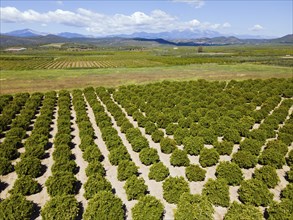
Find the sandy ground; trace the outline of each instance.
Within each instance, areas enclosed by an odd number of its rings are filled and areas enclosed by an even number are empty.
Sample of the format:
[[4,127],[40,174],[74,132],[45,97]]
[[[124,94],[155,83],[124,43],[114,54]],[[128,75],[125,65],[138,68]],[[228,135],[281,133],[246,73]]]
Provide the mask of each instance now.
[[72,122],[72,126],[73,130],[71,134],[72,135],[75,137],[72,139],[72,143],[75,145],[73,149],[72,148],[72,152],[75,156],[75,161],[79,170],[79,172],[75,175],[78,180],[82,185],[80,189],[78,194],[76,196],[77,201],[80,202],[81,202],[83,209],[85,210],[87,206],[87,202],[88,202],[83,195],[84,195],[85,192],[84,185],[88,178],[86,175],[85,170],[88,165],[88,162],[84,160],[82,156],[82,152],[79,146],[81,142],[79,135],[79,130],[78,126],[76,122],[76,113],[73,106],[73,110],[71,111],[71,115],[73,118],[71,122]]

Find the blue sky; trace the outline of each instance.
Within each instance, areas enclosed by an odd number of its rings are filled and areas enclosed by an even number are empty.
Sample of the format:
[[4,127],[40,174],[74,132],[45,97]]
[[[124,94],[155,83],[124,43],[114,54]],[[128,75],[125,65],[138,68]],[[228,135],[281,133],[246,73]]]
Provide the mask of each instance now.
[[39,0],[30,1],[22,0],[15,1],[1,0],[1,33],[19,29],[30,28],[39,31],[49,33],[71,32],[80,33],[88,35],[101,36],[115,34],[128,34],[143,31],[156,33],[159,32],[177,30],[206,30],[215,31],[226,34],[273,36],[282,36],[288,34],[292,34],[292,12],[293,4],[291,0],[248,0],[246,1],[234,0],[225,1],[217,0],[133,0],[125,1],[121,0],[113,1],[109,0],[105,1],[88,1],[84,0],[80,1],[76,0],[51,1]]

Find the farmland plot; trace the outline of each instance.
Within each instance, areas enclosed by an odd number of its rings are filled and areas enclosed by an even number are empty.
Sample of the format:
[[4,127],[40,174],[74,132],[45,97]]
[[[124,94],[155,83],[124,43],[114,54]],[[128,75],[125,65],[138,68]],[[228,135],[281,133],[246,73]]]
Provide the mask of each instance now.
[[[0,219],[99,219],[237,219],[241,217],[247,219],[292,219],[292,208],[293,122],[292,118],[293,106],[293,79],[271,79],[269,80],[256,80],[221,82],[208,82],[203,80],[184,82],[165,82],[136,86],[122,86],[117,89],[89,88],[82,90],[27,94],[0,97],[8,103],[2,104],[1,123],[0,167],[1,171]],[[17,204],[21,204],[17,211],[13,211]],[[13,105],[16,111],[7,111]]]

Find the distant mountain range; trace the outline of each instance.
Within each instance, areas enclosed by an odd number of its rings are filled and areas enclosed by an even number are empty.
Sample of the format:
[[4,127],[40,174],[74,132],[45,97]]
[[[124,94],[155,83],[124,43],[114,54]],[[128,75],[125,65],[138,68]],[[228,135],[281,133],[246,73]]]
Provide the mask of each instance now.
[[213,45],[222,45],[245,44],[283,43],[293,44],[293,35],[291,34],[280,38],[270,39],[261,39],[257,38],[241,39],[240,37],[230,36],[223,36],[217,32],[211,31],[177,31],[157,33],[150,33],[142,32],[129,35],[116,35],[100,38],[75,33],[65,32],[54,35],[35,31],[30,29],[24,29],[2,34],[0,36],[0,47],[23,46],[28,46],[41,45],[53,43],[84,43],[106,45],[116,46],[125,45],[143,45],[143,43],[149,45],[153,44],[181,46]]
[[[112,35],[106,36],[106,38],[110,37],[133,38],[138,38],[155,39],[160,38],[169,40],[180,39],[189,39],[208,38],[223,37],[227,37],[230,35],[224,35],[218,32],[209,30],[184,30],[180,31],[176,29],[175,31],[155,33],[141,32],[137,32],[130,34],[122,34]],[[2,33],[2,35],[12,36],[19,37],[31,37],[51,35],[53,33],[48,33],[40,32],[30,29],[23,29],[5,33]],[[101,37],[96,37],[89,35],[84,35],[76,33],[66,32],[61,33],[53,34],[54,35],[66,38],[99,38]],[[240,39],[272,39],[272,37],[263,36],[243,35],[232,35]]]

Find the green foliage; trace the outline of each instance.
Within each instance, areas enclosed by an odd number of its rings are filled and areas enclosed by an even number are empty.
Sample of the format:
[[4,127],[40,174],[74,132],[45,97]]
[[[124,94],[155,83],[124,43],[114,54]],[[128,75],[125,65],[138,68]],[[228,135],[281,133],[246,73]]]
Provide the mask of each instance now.
[[273,149],[283,155],[287,155],[286,154],[288,151],[288,146],[281,141],[279,140],[272,140],[274,141],[270,141],[267,143],[266,150]]
[[293,165],[293,151],[292,149],[289,153],[287,159],[286,157],[286,161],[289,166]]
[[109,159],[111,164],[116,166],[121,162],[119,161],[127,160],[131,160],[130,156],[125,146],[120,146],[111,150],[109,155],[108,156]]
[[126,190],[127,199],[130,200],[136,200],[142,197],[147,193],[147,189],[148,189],[143,178],[138,178],[138,177],[134,175],[132,176],[126,180],[126,182],[124,186],[125,192]]
[[171,165],[176,166],[188,166],[190,163],[190,161],[187,154],[185,150],[176,149],[172,154],[170,158],[170,161]]
[[203,189],[202,194],[203,195],[207,196],[208,200],[213,204],[219,206],[228,207],[229,205],[230,200],[229,193],[229,187],[226,180],[224,179],[218,179],[216,180],[210,179],[209,178]]
[[150,171],[148,175],[149,179],[153,179],[158,182],[161,181],[162,181],[169,176],[169,169],[161,162],[153,164],[150,168]]
[[121,161],[118,166],[118,171],[117,178],[119,181],[123,181],[126,180],[133,175],[138,175],[138,168],[135,164],[134,162],[125,160],[123,161]]
[[239,185],[243,179],[243,175],[242,171],[238,165],[232,162],[233,163],[227,161],[223,162],[220,162],[216,169],[216,174],[217,178],[223,178],[227,181],[228,185],[233,185],[231,186]]
[[197,165],[192,164],[187,167],[186,166],[185,173],[186,177],[188,180],[189,181],[204,181],[205,177],[206,171],[203,169],[198,165]]
[[13,171],[13,166],[10,161],[6,158],[4,158],[0,157],[0,175],[5,175]]
[[131,140],[131,145],[134,151],[136,152],[140,152],[142,149],[150,147],[149,146],[149,144],[147,140],[144,136],[140,136],[136,137],[132,142]]
[[234,146],[233,142],[225,141],[221,141],[223,142],[216,142],[212,145],[214,145],[214,147],[220,155],[230,155],[232,152]]
[[241,168],[247,168],[245,169],[253,168],[257,163],[257,157],[249,152],[247,151],[238,151],[237,153],[233,154],[232,162],[234,162]]
[[244,139],[240,144],[240,150],[248,151],[249,152],[254,155],[258,156],[260,152],[261,148],[263,144],[263,143],[264,142],[260,141],[254,139],[248,138]]
[[175,212],[175,220],[192,220],[196,219],[203,220],[212,220],[214,211],[212,204],[209,202],[206,196],[194,195],[193,195],[189,193],[183,193],[181,196],[177,206],[177,210]]
[[88,179],[84,186],[85,191],[84,196],[86,199],[90,199],[93,198],[94,195],[101,191],[111,191],[112,189],[111,183],[99,174],[95,174],[97,175],[91,175]]
[[259,158],[259,163],[263,165],[269,165],[274,167],[280,170],[285,163],[286,162],[285,159],[284,155],[278,151],[272,148],[270,149],[265,149],[262,153]]
[[45,145],[37,144],[39,145],[25,145],[25,152],[21,155],[22,159],[24,157],[35,157],[39,159],[42,159],[44,157],[45,153]]
[[146,196],[140,198],[138,202],[139,203],[136,203],[132,209],[132,216],[133,220],[158,220],[162,219],[164,211],[164,207],[160,200],[159,200],[155,197],[150,195],[146,195]]
[[229,208],[224,218],[226,220],[236,220],[234,219],[241,220],[261,220],[263,219],[262,214],[259,209],[253,206],[248,204],[249,205],[240,204],[236,202],[233,202],[231,206]]
[[65,220],[63,219],[73,220],[77,219],[78,214],[79,210],[79,206],[77,201],[73,195],[63,195],[61,196],[56,196],[52,198],[45,205],[42,209],[41,212],[42,219],[47,220]]
[[161,139],[160,143],[161,151],[166,154],[169,154],[173,152],[176,148],[176,141],[167,137],[162,139]]
[[281,193],[281,197],[284,198],[290,199],[292,202],[293,198],[293,183],[289,183],[282,191]]
[[86,174],[88,177],[94,175],[98,174],[102,176],[105,176],[106,172],[105,169],[101,163],[102,162],[96,161],[94,161],[89,163],[85,170]]
[[59,161],[54,161],[56,162],[52,165],[51,170],[53,174],[60,172],[70,172],[74,173],[76,170],[76,164],[74,160],[57,160]]
[[282,199],[280,203],[274,202],[273,202],[267,210],[268,216],[268,220],[292,220],[293,216],[293,200],[287,199]]
[[293,181],[293,166],[291,166],[289,171],[287,172],[286,177],[288,181],[292,183]]
[[168,177],[163,183],[163,196],[165,200],[169,203],[173,203],[177,204],[179,201],[180,197],[183,193],[187,192],[189,193],[190,191],[188,181],[187,183],[183,177]]
[[19,162],[15,165],[15,169],[16,173],[20,176],[27,175],[29,175],[35,178],[39,176],[41,173],[41,167],[42,167],[40,159],[33,157],[25,157],[27,158],[22,158],[20,162]]
[[257,179],[248,179],[250,180],[243,181],[238,191],[239,196],[239,200],[245,204],[249,204],[257,206],[268,206],[271,202],[273,198],[273,195],[269,190],[265,184],[261,181]]
[[164,139],[164,132],[158,129],[154,131],[151,136],[153,141],[156,143],[159,143],[160,142],[163,137]]
[[35,180],[30,176],[20,176],[15,182],[13,186],[13,189],[9,191],[10,193],[14,194],[18,194],[18,193],[25,196],[30,195],[37,193],[41,191],[41,187],[36,180]]
[[103,159],[103,155],[102,155],[100,150],[99,149],[96,145],[91,145],[87,147],[86,148],[84,151],[82,156],[87,162],[96,161],[102,161]]
[[256,169],[254,172],[254,178],[260,180],[270,188],[274,188],[278,183],[280,181],[275,168],[274,168],[270,166],[264,166],[259,169]]
[[148,166],[157,162],[159,162],[159,157],[156,149],[152,148],[144,148],[144,150],[143,148],[139,154],[139,156],[140,160],[143,164]]
[[23,196],[19,194],[14,194],[0,202],[0,219],[7,220],[13,219],[22,220],[30,220],[32,216],[33,212],[33,202],[29,201]]
[[149,121],[148,121],[145,126],[145,133],[150,135],[151,134],[156,131],[157,127],[156,126],[153,122]]
[[101,191],[96,194],[93,198],[89,200],[88,206],[83,215],[83,219],[86,220],[91,220],[95,219],[104,220],[124,220],[125,213],[124,213],[122,201],[119,198],[108,191]]
[[63,144],[63,145],[56,146],[55,149],[52,154],[53,158],[55,161],[70,160],[72,156],[72,153],[70,147],[67,145]]
[[184,149],[188,154],[193,155],[198,155],[204,146],[204,141],[202,137],[198,137],[188,136],[190,137],[185,137],[183,140]]
[[49,195],[51,196],[64,195],[71,194],[75,194],[76,192],[76,184],[77,180],[75,176],[71,173],[65,172],[58,172],[60,173],[56,173],[52,176],[49,176],[49,177],[45,183]]
[[213,148],[209,149],[205,148],[203,148],[200,153],[199,161],[202,167],[207,167],[215,165],[218,161],[219,159],[219,155],[217,151]]
[[236,129],[230,129],[232,128],[224,130],[224,140],[232,142],[236,144],[240,142],[241,138],[241,137],[239,133]]

